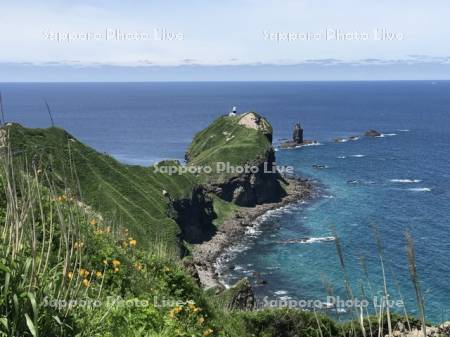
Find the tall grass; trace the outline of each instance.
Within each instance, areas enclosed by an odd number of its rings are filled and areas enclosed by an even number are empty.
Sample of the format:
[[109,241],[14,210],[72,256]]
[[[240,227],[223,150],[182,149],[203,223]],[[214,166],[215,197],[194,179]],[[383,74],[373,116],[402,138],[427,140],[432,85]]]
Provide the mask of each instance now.
[[[3,140],[4,145],[1,151],[0,175],[3,187],[0,192],[6,203],[6,213],[1,227],[0,242],[0,295],[1,321],[0,332],[8,336],[36,336],[43,335],[40,327],[63,329],[64,317],[69,313],[49,315],[49,310],[39,310],[45,295],[58,300],[76,297],[80,290],[81,281],[79,277],[68,279],[66,276],[70,270],[77,275],[80,267],[81,252],[74,249],[74,243],[82,241],[79,225],[84,219],[83,213],[78,211],[74,204],[57,202],[62,197],[53,186],[51,178],[39,168],[38,160],[30,160],[25,156],[18,158],[14,157],[10,145]],[[63,194],[66,199],[69,192]]]
[[414,245],[413,240],[411,234],[407,232],[405,236],[407,242],[407,246],[408,262],[411,279],[413,284],[416,296],[417,305],[419,309],[420,317],[422,324],[422,332],[424,337],[428,336],[426,332],[425,311],[425,307],[419,279],[417,272],[416,261],[416,257]]

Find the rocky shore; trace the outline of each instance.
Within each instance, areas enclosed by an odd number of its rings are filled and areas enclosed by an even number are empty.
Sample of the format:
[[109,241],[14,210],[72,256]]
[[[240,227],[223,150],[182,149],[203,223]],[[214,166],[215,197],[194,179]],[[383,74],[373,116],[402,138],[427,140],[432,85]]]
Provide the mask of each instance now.
[[309,199],[313,196],[313,186],[311,182],[307,180],[298,178],[285,178],[287,184],[285,188],[286,194],[280,202],[260,204],[253,207],[241,207],[231,218],[226,220],[220,227],[212,239],[201,244],[195,246],[193,250],[193,262],[197,270],[201,285],[206,289],[216,287],[223,287],[219,280],[215,265],[218,258],[224,251],[227,248],[242,239],[247,227],[252,225],[256,219],[270,210],[276,209],[294,203]]

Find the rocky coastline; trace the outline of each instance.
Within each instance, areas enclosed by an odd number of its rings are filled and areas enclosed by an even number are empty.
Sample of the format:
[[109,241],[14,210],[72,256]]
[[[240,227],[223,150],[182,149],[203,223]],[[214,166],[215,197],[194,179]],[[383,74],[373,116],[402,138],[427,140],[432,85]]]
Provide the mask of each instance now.
[[309,199],[313,197],[314,189],[313,185],[309,180],[300,178],[291,178],[284,178],[287,183],[285,187],[286,195],[278,202],[259,204],[252,207],[242,207],[230,218],[224,221],[215,235],[210,240],[194,246],[192,253],[193,263],[198,274],[199,282],[206,289],[213,288],[224,289],[224,285],[220,282],[218,273],[215,266],[217,260],[226,249],[242,239],[245,234],[246,228],[252,225],[257,219],[268,211],[280,208],[291,204]]

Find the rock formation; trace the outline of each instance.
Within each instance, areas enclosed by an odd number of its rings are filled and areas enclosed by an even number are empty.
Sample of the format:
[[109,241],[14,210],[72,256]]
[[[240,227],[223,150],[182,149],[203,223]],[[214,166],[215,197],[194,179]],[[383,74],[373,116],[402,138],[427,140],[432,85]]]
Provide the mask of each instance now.
[[[219,118],[208,127],[197,134],[186,156],[189,165],[196,166],[207,166],[213,168],[213,172],[207,176],[204,185],[208,190],[226,201],[230,201],[240,206],[245,206],[249,207],[268,202],[279,202],[286,194],[282,186],[283,179],[276,169],[275,158],[275,152],[272,146],[273,131],[271,125],[265,118],[254,112],[250,112],[238,116],[232,117],[227,116]],[[232,169],[221,172],[215,172],[215,168],[223,164],[228,165]],[[233,171],[234,168],[248,168],[241,172]]]
[[295,127],[294,125],[293,136],[293,141],[298,144],[303,144],[304,141],[303,136],[303,130],[301,127],[300,123],[296,123]]
[[250,283],[247,278],[243,278],[245,279],[240,280],[237,284],[228,291],[230,292],[229,297],[228,308],[231,310],[253,310],[255,306],[255,298],[252,287]]
[[373,129],[369,129],[371,130],[366,131],[364,135],[368,137],[377,137],[381,136],[381,133],[378,131]]
[[318,142],[310,140],[305,140],[303,136],[304,131],[300,123],[296,123],[293,130],[292,140],[288,141],[285,142],[280,145],[280,147],[285,149],[294,148],[304,145],[316,144]]

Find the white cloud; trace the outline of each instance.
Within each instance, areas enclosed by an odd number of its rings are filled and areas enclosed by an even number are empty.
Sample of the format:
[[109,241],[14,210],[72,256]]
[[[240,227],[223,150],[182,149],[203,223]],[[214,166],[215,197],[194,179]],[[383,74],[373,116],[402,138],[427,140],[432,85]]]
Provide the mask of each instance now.
[[[442,0],[427,2],[415,0],[407,2],[381,0],[376,2],[316,0],[231,1],[224,3],[201,1],[184,2],[178,1],[162,4],[152,4],[142,1],[125,2],[85,1],[76,2],[62,1],[45,1],[38,3],[27,1],[25,6],[19,2],[3,4],[0,25],[1,62],[65,62],[76,59],[79,64],[145,65],[173,65],[189,63],[210,65],[267,63],[292,64],[313,60],[327,60],[336,59],[348,62],[359,62],[358,60],[375,63],[415,59],[407,55],[427,55],[429,61],[436,62],[443,56],[450,55],[450,45],[446,42],[450,37],[450,28],[447,24],[450,2]],[[183,40],[97,41],[75,41],[71,43],[59,43],[45,39],[44,32],[104,33],[107,28],[116,29],[129,33],[137,32],[153,34],[153,30],[165,28],[168,33],[183,33]],[[328,29],[334,29],[344,33],[371,33],[377,28],[404,35],[404,39],[393,41],[377,41],[372,38],[366,41],[332,40],[277,42],[264,39],[263,31],[275,33],[324,33]]]

